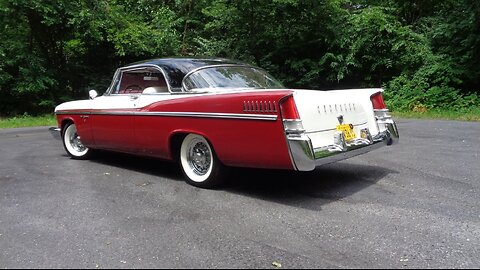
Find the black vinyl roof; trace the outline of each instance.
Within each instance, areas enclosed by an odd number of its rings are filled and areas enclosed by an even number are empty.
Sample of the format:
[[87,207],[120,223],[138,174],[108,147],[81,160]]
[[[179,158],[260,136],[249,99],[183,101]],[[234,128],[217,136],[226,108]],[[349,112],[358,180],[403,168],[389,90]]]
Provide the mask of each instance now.
[[168,78],[170,86],[173,88],[181,88],[182,81],[186,74],[195,69],[207,66],[216,65],[248,65],[242,62],[228,59],[220,58],[162,58],[158,59],[154,59],[137,62],[130,64],[124,67],[127,68],[132,66],[145,65],[153,65],[158,66],[162,68]]

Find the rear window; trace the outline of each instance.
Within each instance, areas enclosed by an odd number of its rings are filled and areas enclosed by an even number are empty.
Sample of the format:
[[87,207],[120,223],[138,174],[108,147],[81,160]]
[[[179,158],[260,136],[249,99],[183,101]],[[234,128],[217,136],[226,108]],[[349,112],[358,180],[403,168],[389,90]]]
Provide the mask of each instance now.
[[184,87],[186,92],[199,91],[203,91],[212,89],[224,91],[239,89],[283,89],[284,87],[280,82],[263,70],[247,66],[216,66],[201,69],[190,74],[184,80]]

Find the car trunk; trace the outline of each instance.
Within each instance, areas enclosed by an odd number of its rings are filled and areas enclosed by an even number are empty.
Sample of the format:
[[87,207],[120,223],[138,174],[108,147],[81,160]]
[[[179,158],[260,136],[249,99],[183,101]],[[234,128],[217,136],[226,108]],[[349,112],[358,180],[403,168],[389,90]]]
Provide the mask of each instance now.
[[373,136],[379,132],[378,127],[376,122],[370,97],[373,94],[382,91],[381,89],[353,89],[351,90],[321,91],[309,90],[295,90],[294,99],[301,120],[306,133],[311,140],[314,149],[334,144],[334,136],[337,131],[336,127],[340,124],[352,124],[356,137],[360,137],[360,130],[367,128]]

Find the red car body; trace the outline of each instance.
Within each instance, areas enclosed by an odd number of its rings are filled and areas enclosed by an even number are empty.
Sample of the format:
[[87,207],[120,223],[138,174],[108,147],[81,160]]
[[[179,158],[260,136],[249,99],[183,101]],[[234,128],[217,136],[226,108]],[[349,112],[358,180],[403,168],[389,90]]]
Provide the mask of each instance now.
[[210,187],[218,185],[222,168],[226,166],[297,170],[312,170],[319,165],[343,159],[366,152],[381,145],[392,144],[398,140],[398,132],[395,124],[389,115],[381,95],[381,89],[365,89],[338,91],[315,91],[286,89],[263,70],[239,62],[223,59],[172,58],[168,59],[156,59],[137,63],[118,69],[110,87],[102,97],[96,97],[96,92],[91,93],[91,100],[69,102],[59,105],[55,110],[62,139],[66,150],[72,158],[84,159],[95,149],[109,150],[172,160],[179,160],[187,180],[191,184],[202,187]]

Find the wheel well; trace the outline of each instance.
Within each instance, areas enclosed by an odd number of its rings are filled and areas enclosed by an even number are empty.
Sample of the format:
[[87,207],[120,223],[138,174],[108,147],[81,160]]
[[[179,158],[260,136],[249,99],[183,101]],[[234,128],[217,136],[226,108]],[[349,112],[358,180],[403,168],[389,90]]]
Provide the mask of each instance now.
[[178,161],[179,160],[180,152],[180,148],[184,138],[189,134],[187,133],[177,133],[173,135],[170,140],[170,154],[174,161]]
[[64,128],[67,124],[71,123],[72,124],[74,123],[73,120],[69,119],[66,119],[62,121],[61,126],[61,132],[65,131],[64,130]]

